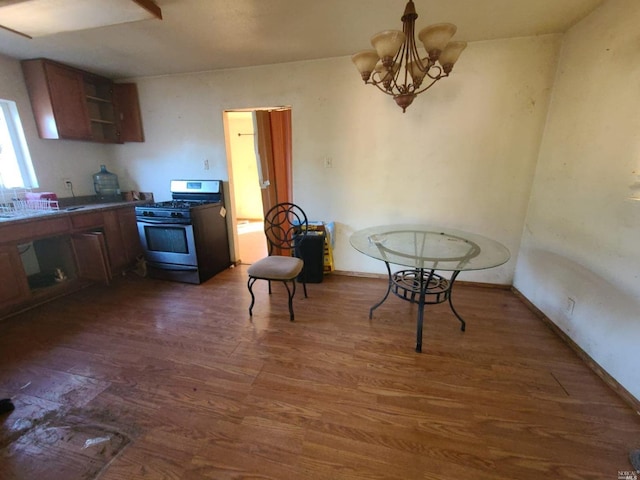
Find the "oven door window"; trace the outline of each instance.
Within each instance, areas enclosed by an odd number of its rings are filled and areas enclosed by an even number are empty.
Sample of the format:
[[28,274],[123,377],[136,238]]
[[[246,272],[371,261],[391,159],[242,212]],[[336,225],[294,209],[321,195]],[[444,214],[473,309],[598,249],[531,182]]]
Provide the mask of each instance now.
[[149,223],[146,221],[138,221],[138,228],[143,248],[145,253],[145,257],[148,262],[163,263],[178,265],[197,266],[197,259],[194,236],[193,226],[190,224]]
[[187,235],[187,230],[182,226],[178,227],[156,226],[145,226],[145,233],[147,245],[147,249],[151,251],[172,253],[185,254],[189,254],[189,247]]

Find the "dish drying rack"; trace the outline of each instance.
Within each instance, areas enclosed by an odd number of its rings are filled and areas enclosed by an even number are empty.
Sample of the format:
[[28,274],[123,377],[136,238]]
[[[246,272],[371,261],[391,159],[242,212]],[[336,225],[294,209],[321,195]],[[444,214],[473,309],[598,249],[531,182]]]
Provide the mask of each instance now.
[[46,198],[37,198],[37,194],[32,194],[31,189],[10,189],[8,190],[0,190],[0,218],[6,218],[25,217],[44,214],[59,211],[59,201]]

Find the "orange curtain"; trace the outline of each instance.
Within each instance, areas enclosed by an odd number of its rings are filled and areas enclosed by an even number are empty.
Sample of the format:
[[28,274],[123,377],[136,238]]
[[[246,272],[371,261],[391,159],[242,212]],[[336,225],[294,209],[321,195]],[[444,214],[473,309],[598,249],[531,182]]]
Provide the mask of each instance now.
[[282,110],[269,111],[270,117],[274,172],[276,197],[277,203],[288,202],[292,202],[292,189],[291,128],[291,109],[286,109]]
[[292,165],[291,118],[290,109],[268,111],[260,110],[255,112],[256,117],[257,143],[259,158],[259,166],[262,173],[262,191],[263,209],[265,213],[277,203],[292,201]]

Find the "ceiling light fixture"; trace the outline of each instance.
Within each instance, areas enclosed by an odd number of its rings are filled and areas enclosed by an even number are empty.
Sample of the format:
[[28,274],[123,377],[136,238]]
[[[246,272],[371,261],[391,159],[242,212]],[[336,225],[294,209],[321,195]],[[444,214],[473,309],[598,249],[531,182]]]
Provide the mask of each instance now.
[[28,38],[40,37],[65,32],[84,30],[155,18],[162,19],[161,9],[151,0],[0,0],[0,28],[4,29]]
[[375,50],[366,50],[353,55],[352,60],[358,69],[365,83],[374,85],[386,94],[391,95],[404,112],[417,95],[428,89],[441,79],[449,76],[454,65],[467,43],[459,41],[450,41],[457,29],[455,25],[448,23],[435,24],[420,30],[418,37],[424,46],[427,55],[421,58],[415,42],[415,22],[418,17],[413,0],[409,0],[402,17],[403,31],[393,30],[382,31],[372,37],[371,43]]

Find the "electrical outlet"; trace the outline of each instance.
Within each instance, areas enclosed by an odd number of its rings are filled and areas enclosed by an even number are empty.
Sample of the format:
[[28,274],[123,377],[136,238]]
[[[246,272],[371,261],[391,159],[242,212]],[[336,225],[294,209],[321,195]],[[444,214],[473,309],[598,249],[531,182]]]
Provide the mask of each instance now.
[[331,157],[325,157],[324,160],[324,168],[332,168],[333,164],[333,161]]
[[209,165],[209,160],[207,159],[205,159],[203,163],[204,170],[209,170],[210,166]]
[[74,188],[73,187],[71,180],[67,178],[66,178],[62,180],[64,181],[63,182],[65,190],[70,191]]

